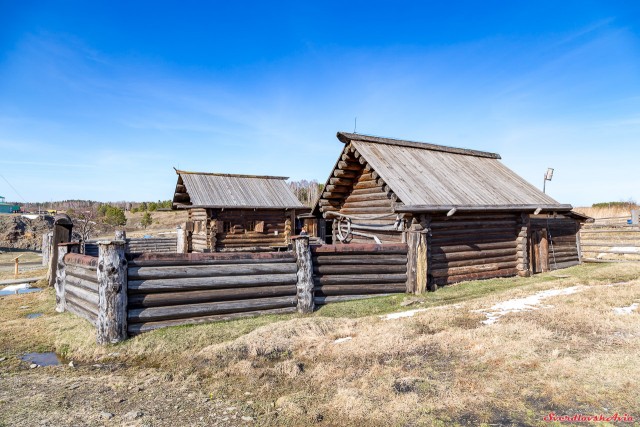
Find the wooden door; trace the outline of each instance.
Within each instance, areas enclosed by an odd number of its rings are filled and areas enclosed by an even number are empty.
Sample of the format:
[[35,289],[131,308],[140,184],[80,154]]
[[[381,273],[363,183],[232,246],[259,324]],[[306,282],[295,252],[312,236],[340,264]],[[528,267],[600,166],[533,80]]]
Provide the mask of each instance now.
[[529,239],[529,250],[530,270],[532,274],[534,274],[549,271],[549,246],[547,230],[545,229],[541,229],[537,230],[532,230]]

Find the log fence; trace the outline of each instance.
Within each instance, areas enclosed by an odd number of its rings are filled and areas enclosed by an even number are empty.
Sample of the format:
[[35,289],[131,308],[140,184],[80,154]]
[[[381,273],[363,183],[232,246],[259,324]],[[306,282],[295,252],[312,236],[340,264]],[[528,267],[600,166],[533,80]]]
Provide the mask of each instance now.
[[56,281],[56,297],[58,311],[69,311],[88,320],[97,328],[97,343],[103,344],[119,342],[131,336],[163,327],[213,322],[263,314],[310,313],[317,306],[332,302],[403,292],[407,289],[407,244],[382,245],[364,244],[311,246],[307,235],[293,238],[295,252],[239,252],[126,254],[124,240],[100,241],[97,257],[85,254],[70,253],[78,244],[59,245],[58,252],[60,261]]
[[595,224],[583,227],[580,231],[579,235],[581,258],[583,262],[610,262],[633,261],[640,261],[640,226],[633,224],[624,224],[612,225],[607,223],[603,224]]

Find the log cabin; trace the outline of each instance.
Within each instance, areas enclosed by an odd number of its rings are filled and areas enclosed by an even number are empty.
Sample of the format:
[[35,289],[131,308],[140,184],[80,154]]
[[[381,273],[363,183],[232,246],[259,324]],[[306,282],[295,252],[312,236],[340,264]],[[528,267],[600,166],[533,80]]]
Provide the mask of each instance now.
[[578,237],[581,224],[589,219],[572,211],[572,205],[561,204],[526,181],[501,163],[498,154],[410,141],[340,132],[336,136],[344,145],[313,212],[318,219],[317,234],[321,240],[337,243],[409,243],[409,275],[422,271],[423,280],[417,279],[418,287],[434,290],[436,286],[467,280],[530,274],[574,265],[580,263]]
[[190,236],[187,246],[187,252],[248,251],[273,250],[286,249],[290,243],[290,237],[296,233],[296,214],[309,213],[309,208],[303,206],[287,185],[285,177],[242,175],[213,173],[191,172],[175,169],[178,177],[173,200],[173,209],[186,209],[188,213],[188,221],[185,227]]

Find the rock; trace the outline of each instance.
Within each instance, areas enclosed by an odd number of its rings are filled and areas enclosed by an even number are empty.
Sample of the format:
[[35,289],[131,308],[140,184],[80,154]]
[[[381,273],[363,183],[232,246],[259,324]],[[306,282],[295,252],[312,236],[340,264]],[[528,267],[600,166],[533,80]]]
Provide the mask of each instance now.
[[68,365],[70,368],[75,368],[75,365],[73,361],[70,361]]
[[247,416],[243,416],[241,417],[242,421],[249,422],[250,422],[254,421],[253,417]]
[[105,419],[108,420],[114,417],[114,414],[109,412],[104,411],[102,412],[101,412],[99,416],[101,419]]
[[2,362],[6,360],[6,357],[1,357],[0,360],[0,362]]
[[26,305],[24,306],[20,306],[19,309],[23,309],[23,310],[31,308],[29,307],[31,306],[26,306]]
[[40,365],[38,365],[34,363],[33,362],[30,366],[30,369],[33,369],[38,367]]
[[134,411],[136,410],[129,412],[124,415],[123,416],[123,420],[128,421],[132,421],[137,419],[143,417],[144,413],[140,411]]

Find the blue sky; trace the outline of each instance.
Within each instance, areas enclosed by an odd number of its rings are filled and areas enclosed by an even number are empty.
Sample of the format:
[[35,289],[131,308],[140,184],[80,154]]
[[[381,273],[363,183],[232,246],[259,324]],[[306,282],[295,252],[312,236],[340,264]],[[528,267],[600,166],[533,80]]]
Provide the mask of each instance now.
[[[324,182],[343,145],[334,137],[337,130],[353,131],[356,116],[358,132],[501,153],[504,163],[539,187],[547,166],[557,170],[547,192],[561,202],[580,206],[602,201],[640,199],[637,172],[640,166],[640,7],[634,2],[521,2],[517,1],[449,2],[179,2],[37,2],[0,0],[0,172],[28,202],[66,199],[121,200],[171,199],[176,178],[172,166],[188,170],[281,175]],[[12,200],[23,200],[1,179],[0,194]]]

